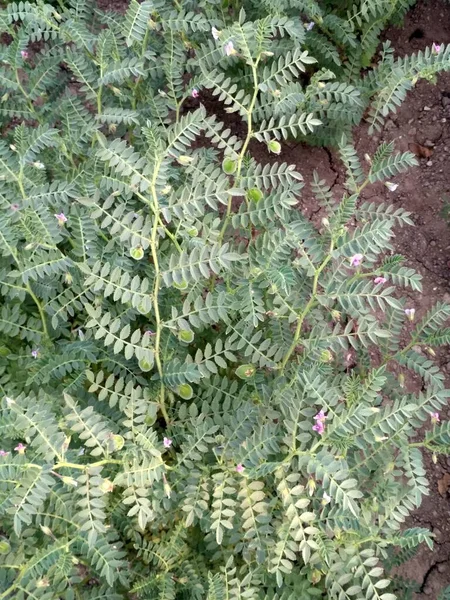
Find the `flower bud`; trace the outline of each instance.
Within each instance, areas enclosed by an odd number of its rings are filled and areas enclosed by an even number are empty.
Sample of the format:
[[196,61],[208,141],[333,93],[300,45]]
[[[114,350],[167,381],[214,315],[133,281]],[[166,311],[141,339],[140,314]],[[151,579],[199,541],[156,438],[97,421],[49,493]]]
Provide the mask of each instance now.
[[76,487],[78,486],[78,482],[74,479],[70,477],[66,476],[61,477],[61,479],[64,484],[74,486],[72,487]]
[[192,163],[194,159],[195,158],[185,155],[179,155],[181,156],[177,157],[177,161],[180,165],[185,166],[186,166]]
[[306,489],[309,496],[312,496],[314,493],[316,489],[316,483],[314,479],[310,478],[306,484]]

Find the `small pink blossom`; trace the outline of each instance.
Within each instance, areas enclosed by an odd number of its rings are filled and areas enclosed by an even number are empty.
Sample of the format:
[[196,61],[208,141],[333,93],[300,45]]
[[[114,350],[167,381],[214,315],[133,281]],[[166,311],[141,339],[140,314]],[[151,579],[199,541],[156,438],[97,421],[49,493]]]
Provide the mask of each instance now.
[[39,353],[39,349],[34,349],[33,351],[32,349],[31,355],[34,359],[38,358]]
[[315,431],[321,435],[323,434],[325,430],[325,426],[323,421],[317,421],[315,425],[312,428],[313,431]]
[[192,98],[198,98],[199,96],[199,91],[195,88],[194,88],[191,93]]
[[228,41],[225,45],[224,47],[224,51],[227,56],[230,56],[236,54],[236,49],[235,51],[233,43],[232,41]]
[[387,282],[387,280],[386,278],[382,276],[379,276],[375,278],[374,281],[375,284],[383,284]]
[[24,454],[26,449],[26,445],[20,443],[13,449],[16,451],[20,454]]
[[350,265],[353,267],[358,267],[361,263],[363,259],[363,255],[361,254],[356,254],[351,257],[350,258]]
[[165,448],[170,448],[172,445],[172,440],[170,438],[164,437],[163,440],[163,444]]
[[54,215],[57,220],[59,225],[62,226],[66,223],[68,219],[67,218],[64,214],[64,213],[60,212],[62,213],[56,214]]
[[145,335],[151,336],[155,336],[157,334],[151,330],[147,330],[146,332],[145,330]]
[[323,409],[321,409],[318,414],[313,417],[314,419],[315,420],[321,422],[328,418],[327,417]]
[[236,467],[236,471],[239,473],[243,473],[245,469],[243,465],[240,462]]
[[440,44],[433,43],[432,46],[432,53],[435,54],[439,54],[442,48],[442,45]]
[[415,315],[415,309],[413,308],[409,309],[406,309],[404,310],[405,314],[408,318],[410,321],[414,321]]
[[29,54],[28,51],[24,50],[23,49],[20,53],[22,58],[25,60],[29,58]]
[[434,412],[430,413],[432,423],[435,424],[439,423],[440,421],[440,416],[438,412]]
[[314,28],[315,24],[312,20],[311,22],[310,22],[306,25],[306,29],[307,31],[311,31]]
[[4,457],[9,455],[9,452],[3,451],[5,450],[0,450],[0,457]]
[[10,205],[10,209],[15,212],[15,211],[19,210],[20,207],[19,204],[15,203],[13,203]]

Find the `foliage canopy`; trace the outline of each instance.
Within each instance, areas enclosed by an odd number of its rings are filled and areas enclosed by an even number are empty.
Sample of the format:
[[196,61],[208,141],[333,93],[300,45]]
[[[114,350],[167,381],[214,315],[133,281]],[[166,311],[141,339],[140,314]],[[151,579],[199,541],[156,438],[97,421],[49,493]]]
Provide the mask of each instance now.
[[[395,600],[397,584],[386,576],[392,566],[432,536],[426,529],[403,529],[402,524],[428,491],[421,451],[449,452],[450,426],[436,423],[422,442],[415,441],[416,431],[449,400],[432,348],[448,342],[450,306],[438,303],[417,323],[399,289],[421,290],[421,278],[392,252],[393,227],[413,224],[405,210],[359,201],[364,186],[393,177],[416,163],[411,153],[398,154],[386,143],[363,165],[343,128],[345,107],[355,114],[370,103],[370,116],[376,128],[418,77],[450,67],[450,46],[396,61],[386,45],[379,65],[355,85],[350,60],[334,62],[341,81],[325,66],[323,30],[341,36],[342,55],[356,45],[359,63],[370,52],[356,40],[381,10],[382,2],[364,3],[348,22],[339,12],[321,13],[314,2],[263,2],[266,14],[225,18],[216,2],[131,1],[126,16],[100,13],[88,0],[74,0],[62,11],[42,2],[10,3],[0,14],[1,29],[11,35],[11,42],[1,47],[2,119],[7,139],[0,141],[0,382],[1,390],[0,523],[0,600],[239,599],[277,600],[321,598]],[[288,137],[313,135],[334,141],[333,127],[340,131],[339,152],[347,170],[347,192],[341,199],[317,176],[311,184],[323,219],[314,225],[296,207],[305,182],[295,166],[276,159],[261,165],[247,152],[253,138],[278,155]],[[247,133],[240,139],[195,97],[207,89],[242,120]],[[425,381],[422,393],[409,393],[394,369],[414,372]],[[312,18],[318,28],[307,31],[293,9]]]

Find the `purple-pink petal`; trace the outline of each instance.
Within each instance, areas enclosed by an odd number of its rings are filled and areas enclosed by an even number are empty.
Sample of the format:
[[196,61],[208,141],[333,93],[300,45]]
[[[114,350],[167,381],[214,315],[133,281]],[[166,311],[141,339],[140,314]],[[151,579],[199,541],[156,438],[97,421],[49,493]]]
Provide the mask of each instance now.
[[321,435],[323,434],[325,430],[325,426],[323,421],[317,421],[315,425],[312,428],[313,431],[315,431]]

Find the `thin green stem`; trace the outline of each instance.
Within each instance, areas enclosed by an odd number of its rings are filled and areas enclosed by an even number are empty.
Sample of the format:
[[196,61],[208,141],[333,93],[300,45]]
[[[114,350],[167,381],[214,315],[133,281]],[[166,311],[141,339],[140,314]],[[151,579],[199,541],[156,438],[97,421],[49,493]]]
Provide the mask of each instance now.
[[153,203],[149,202],[143,195],[136,191],[135,190],[135,194],[145,203],[149,205],[155,216],[158,222],[160,227],[164,230],[164,232],[174,244],[177,249],[179,253],[182,253],[182,249],[176,238],[167,228],[164,224],[161,218],[159,211],[155,213],[155,208]]
[[155,273],[155,278],[153,290],[153,298],[155,317],[156,332],[154,350],[155,348],[155,361],[160,379],[160,408],[166,424],[170,423],[165,403],[165,388],[163,380],[163,371],[160,353],[161,335],[162,326],[159,305],[160,271],[157,249],[157,241],[159,206],[156,190],[156,180],[161,164],[161,159],[155,165],[151,186],[151,190],[153,202],[153,210],[155,215],[152,228],[151,241],[151,251]]
[[294,334],[294,339],[281,364],[280,370],[283,371],[298,344],[300,339],[301,331],[304,320],[314,305],[316,300],[318,284],[320,275],[331,259],[334,246],[334,240],[332,239],[330,243],[330,246],[328,254],[320,266],[316,270],[314,277],[311,297],[303,310],[298,317],[296,330]]
[[[238,158],[235,179],[236,184],[240,179],[243,160],[253,134],[252,126],[253,127],[252,115],[255,105],[259,89],[257,69],[260,58],[259,56],[255,63],[251,65],[254,85],[253,95],[248,110],[246,111],[247,121],[247,132],[246,137]],[[229,195],[226,213],[224,223],[219,236],[219,243],[222,243],[229,221],[231,214],[233,196]]]
[[46,316],[41,303],[31,288],[30,284],[27,284],[26,287],[27,291],[35,303],[38,309],[43,329],[42,334],[47,338],[49,338],[48,327],[47,328]]
[[71,468],[81,470],[85,470],[108,464],[124,464],[121,460],[108,459],[104,459],[99,461],[85,465],[69,462],[63,461],[56,464],[53,468],[53,470],[57,470],[63,468]]
[[15,71],[15,76],[17,84],[20,90],[24,96],[31,112],[34,114],[36,113],[35,109],[28,95],[22,85],[20,81],[20,80],[17,69]]

